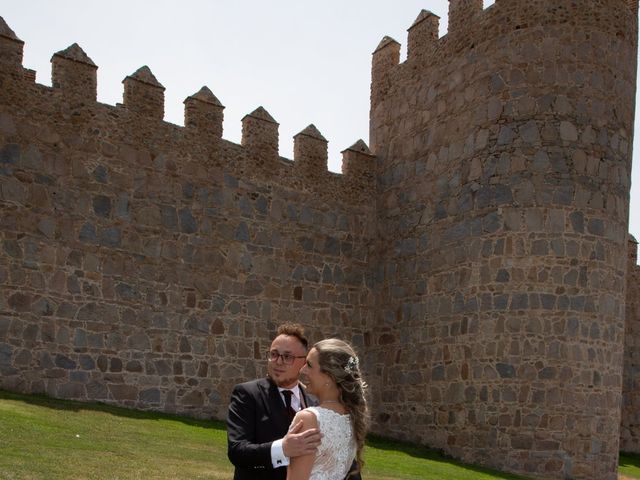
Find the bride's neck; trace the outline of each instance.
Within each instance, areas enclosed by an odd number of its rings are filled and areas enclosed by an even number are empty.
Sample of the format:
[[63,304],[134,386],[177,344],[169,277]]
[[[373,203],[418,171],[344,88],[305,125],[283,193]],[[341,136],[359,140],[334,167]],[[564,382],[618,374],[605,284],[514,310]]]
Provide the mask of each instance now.
[[319,403],[341,403],[341,402],[338,397],[337,397],[333,395],[319,395],[317,396]]

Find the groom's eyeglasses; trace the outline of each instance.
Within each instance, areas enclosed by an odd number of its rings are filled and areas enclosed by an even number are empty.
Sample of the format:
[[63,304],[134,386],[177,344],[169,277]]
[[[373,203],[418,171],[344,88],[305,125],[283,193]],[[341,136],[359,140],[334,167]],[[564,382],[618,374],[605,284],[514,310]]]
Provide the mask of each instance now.
[[267,352],[266,356],[268,361],[276,363],[280,357],[283,364],[287,365],[291,365],[295,359],[302,358],[306,358],[306,356],[297,356],[286,353],[281,355],[277,350],[272,350]]

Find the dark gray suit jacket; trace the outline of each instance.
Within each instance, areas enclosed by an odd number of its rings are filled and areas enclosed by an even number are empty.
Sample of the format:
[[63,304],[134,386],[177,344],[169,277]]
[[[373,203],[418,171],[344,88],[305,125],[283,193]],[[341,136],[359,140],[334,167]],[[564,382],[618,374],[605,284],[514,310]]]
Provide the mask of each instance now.
[[[283,438],[288,430],[288,421],[281,396],[276,385],[267,378],[263,378],[241,384],[235,386],[231,398],[227,421],[228,445],[228,455],[230,460],[235,466],[234,480],[286,480],[286,468],[273,468],[271,460],[271,444],[276,440]],[[301,390],[305,405],[314,405],[315,401],[310,398]]]

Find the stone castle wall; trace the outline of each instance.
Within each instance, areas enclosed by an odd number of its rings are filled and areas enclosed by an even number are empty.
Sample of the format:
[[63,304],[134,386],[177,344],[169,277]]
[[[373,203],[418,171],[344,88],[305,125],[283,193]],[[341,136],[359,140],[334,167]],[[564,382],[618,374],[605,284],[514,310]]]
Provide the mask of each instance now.
[[627,452],[640,453],[640,267],[637,263],[637,253],[638,245],[636,240],[630,236],[628,250],[628,260],[625,325],[623,394],[620,450]]
[[[354,343],[361,353],[371,389],[374,432],[435,446],[466,461],[540,477],[615,479],[621,422],[624,447],[640,434],[629,407],[621,414],[625,328],[625,287],[635,278],[625,259],[634,113],[637,2],[624,0],[555,1],[500,0],[484,11],[481,0],[450,0],[449,34],[438,39],[438,17],[424,10],[409,31],[407,61],[399,63],[399,44],[386,36],[373,54],[370,134],[371,154],[362,140],[343,152],[343,176],[326,172],[326,139],[311,125],[295,137],[293,162],[278,156],[278,123],[261,107],[244,118],[241,146],[222,139],[223,106],[207,87],[185,100],[185,128],[163,122],[164,88],[145,66],[124,80],[123,105],[96,104],[96,66],[77,44],[52,56],[52,88],[34,83],[34,73],[22,68],[22,43],[0,18],[0,388],[224,419],[231,385],[264,374],[262,358],[277,324],[294,320],[306,325],[313,340],[336,334]],[[634,366],[628,349],[626,371]]]
[[376,373],[374,390],[378,431],[436,446],[461,459],[540,477],[615,479],[618,451],[623,355],[627,229],[636,72],[636,11],[623,1],[499,1],[484,11],[480,0],[450,0],[449,33],[438,40],[438,18],[424,10],[408,32],[408,59],[399,65],[399,43],[385,37],[373,55],[370,145],[378,160],[378,231],[376,252],[380,269],[374,330],[384,341],[368,350]]
[[125,79],[124,104],[115,107],[95,103],[96,67],[77,44],[53,56],[53,88],[37,85],[20,64],[22,43],[5,30],[0,42],[2,51],[0,109],[0,387],[25,392],[45,392],[56,397],[98,401],[224,419],[232,385],[264,374],[262,361],[277,324],[296,320],[307,326],[313,339],[339,333],[363,348],[363,332],[371,313],[372,298],[368,288],[368,246],[373,233],[371,157],[362,141],[344,152],[346,175],[333,175],[326,170],[327,142],[312,125],[296,136],[296,162],[278,157],[278,125],[262,107],[243,119],[243,146],[222,140],[222,105],[206,87],[185,101],[186,128],[162,122],[163,88],[146,67]]

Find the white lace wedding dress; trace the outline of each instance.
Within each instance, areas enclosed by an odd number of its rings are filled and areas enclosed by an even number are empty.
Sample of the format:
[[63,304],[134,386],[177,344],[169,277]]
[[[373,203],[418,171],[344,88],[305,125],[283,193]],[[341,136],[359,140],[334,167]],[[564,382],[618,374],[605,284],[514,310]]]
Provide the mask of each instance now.
[[306,409],[316,414],[320,431],[323,435],[310,475],[309,480],[343,480],[349,471],[356,454],[356,443],[349,414],[340,414],[334,411],[321,407],[310,407]]

